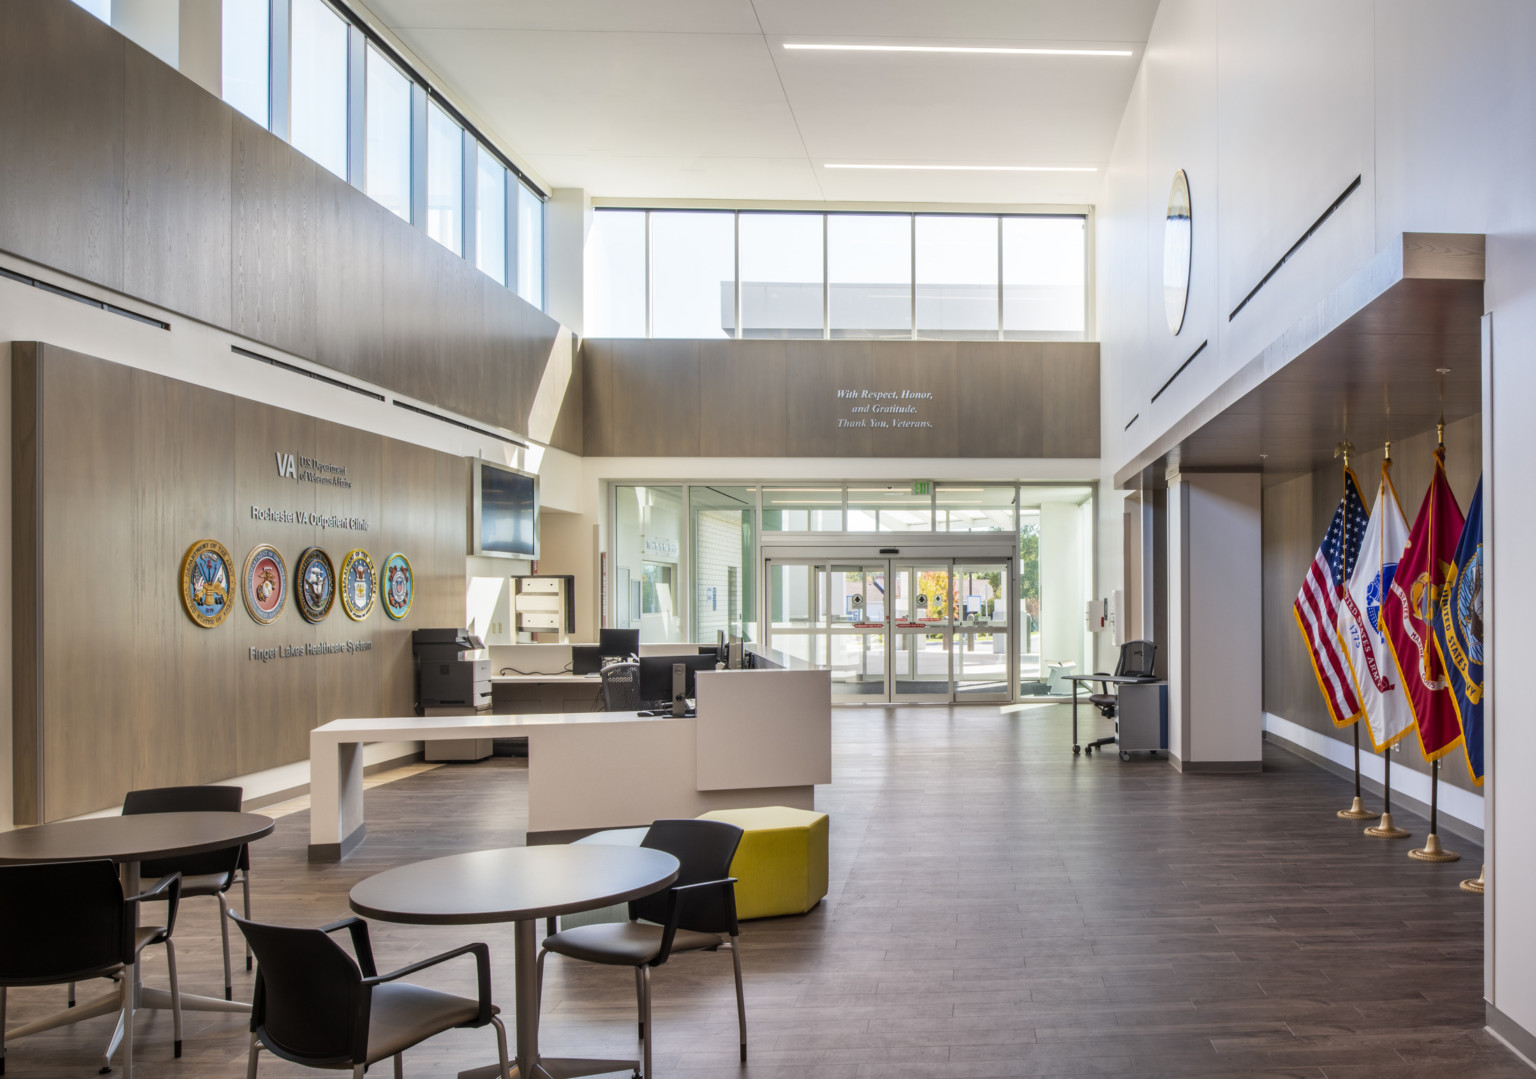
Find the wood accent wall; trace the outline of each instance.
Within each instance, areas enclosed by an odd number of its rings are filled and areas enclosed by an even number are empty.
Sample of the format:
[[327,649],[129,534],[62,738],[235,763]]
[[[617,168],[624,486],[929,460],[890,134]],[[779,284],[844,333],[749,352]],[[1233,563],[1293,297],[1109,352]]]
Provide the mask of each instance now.
[[[305,759],[312,727],[340,717],[407,714],[413,702],[410,632],[415,627],[460,624],[463,614],[467,481],[464,459],[44,344],[13,343],[14,711],[16,823],[58,819],[116,804],[130,788],[211,781]],[[346,617],[339,604],[316,626],[301,619],[292,596],[274,625],[251,620],[235,591],[226,621],[212,630],[194,625],[179,602],[179,566],[188,547],[206,537],[228,547],[238,575],[248,552],[260,542],[278,546],[292,575],[301,549],[321,545],[337,565],[353,547],[368,550],[378,567],[395,550],[407,554],[416,576],[413,609],[398,623],[377,606],[361,623]],[[280,478],[274,457],[279,450],[347,467],[350,490]],[[367,518],[368,532],[252,520],[251,505]],[[372,651],[260,661],[249,659],[250,647],[372,641]]]
[[[529,434],[529,414],[553,349],[570,346],[552,319],[68,0],[6,0],[0,4],[0,249],[468,417]],[[581,452],[580,377],[571,377],[563,410],[549,440],[561,449]]]
[[[1091,458],[1099,456],[1099,345],[1093,342],[787,341],[588,339],[582,343],[586,456]],[[847,414],[837,390],[867,388],[932,392],[933,398],[918,414],[934,426],[922,429],[838,429],[837,417]]]
[[[1264,710],[1352,745],[1352,731],[1335,727],[1325,704],[1291,607],[1342,496],[1342,466],[1335,464],[1264,488],[1263,527]],[[1434,431],[1427,431],[1392,442],[1394,485],[1411,528],[1433,474]],[[1472,497],[1481,471],[1481,414],[1446,425],[1447,475],[1460,506],[1465,510]],[[1368,510],[1374,507],[1383,453],[1379,446],[1352,460]],[[1392,762],[1427,774],[1429,770],[1413,734],[1408,736]],[[1473,790],[1459,749],[1440,771],[1444,781]],[[1370,742],[1361,737],[1366,753]]]

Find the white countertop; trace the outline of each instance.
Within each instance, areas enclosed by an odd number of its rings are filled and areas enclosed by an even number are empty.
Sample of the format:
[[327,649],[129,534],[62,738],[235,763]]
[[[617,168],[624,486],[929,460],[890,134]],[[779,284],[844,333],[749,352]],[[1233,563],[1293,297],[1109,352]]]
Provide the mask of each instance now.
[[520,728],[581,725],[646,723],[674,719],[670,716],[642,716],[636,712],[575,712],[515,715],[486,713],[464,716],[422,717],[417,716],[339,719],[315,728],[310,732],[312,742],[317,739],[334,742],[449,739],[486,737],[498,731],[514,731]]

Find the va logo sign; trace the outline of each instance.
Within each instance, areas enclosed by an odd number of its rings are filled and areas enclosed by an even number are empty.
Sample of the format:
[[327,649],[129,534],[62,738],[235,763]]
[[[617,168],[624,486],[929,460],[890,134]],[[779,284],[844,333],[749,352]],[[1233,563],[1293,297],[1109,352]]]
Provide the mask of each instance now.
[[295,455],[275,452],[277,470],[280,477],[297,479],[296,470]]

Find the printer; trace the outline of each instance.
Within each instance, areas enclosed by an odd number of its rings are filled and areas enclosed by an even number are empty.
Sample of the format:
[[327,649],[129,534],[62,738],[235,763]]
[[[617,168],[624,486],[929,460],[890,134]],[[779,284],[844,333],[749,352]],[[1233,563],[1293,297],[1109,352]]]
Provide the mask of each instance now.
[[419,715],[467,714],[488,709],[491,704],[491,663],[480,638],[461,628],[429,628],[413,630],[412,642],[416,673],[416,710]]
[[[480,638],[459,627],[413,630],[412,642],[416,674],[416,713],[423,716],[462,716],[487,711],[491,708],[491,664]],[[492,755],[494,747],[490,738],[436,739],[427,742],[425,756],[428,761],[476,761]]]

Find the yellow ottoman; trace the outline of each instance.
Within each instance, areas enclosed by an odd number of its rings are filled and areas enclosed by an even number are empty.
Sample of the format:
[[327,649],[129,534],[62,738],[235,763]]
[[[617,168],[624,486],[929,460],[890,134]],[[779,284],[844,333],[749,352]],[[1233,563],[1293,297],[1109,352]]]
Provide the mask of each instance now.
[[746,919],[806,913],[825,896],[828,886],[828,818],[827,814],[778,806],[715,811],[702,814],[700,818],[731,823],[745,830],[731,865],[731,875],[737,878],[735,890],[739,918]]

